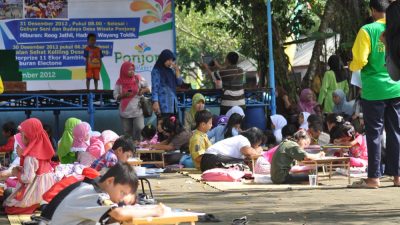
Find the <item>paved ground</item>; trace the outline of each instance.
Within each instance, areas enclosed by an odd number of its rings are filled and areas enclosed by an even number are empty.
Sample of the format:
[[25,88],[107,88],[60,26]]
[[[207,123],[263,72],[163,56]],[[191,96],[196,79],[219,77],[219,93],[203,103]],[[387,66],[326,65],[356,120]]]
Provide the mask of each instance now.
[[[218,223],[207,223],[205,224],[229,225],[232,219],[244,216],[248,216],[250,225],[273,224],[378,224],[400,224],[400,188],[389,187],[390,183],[383,183],[386,187],[375,190],[356,190],[347,188],[328,190],[279,191],[269,192],[264,191],[232,192],[220,192],[204,184],[199,183],[188,177],[178,174],[166,174],[157,180],[152,180],[152,185],[157,199],[171,207],[201,212],[211,213],[224,222]],[[9,224],[7,219],[0,217],[0,224]]]
[[[344,189],[326,190],[284,191],[270,192],[259,191],[243,192],[220,192],[196,182],[189,178],[176,174],[172,175],[168,175],[168,179],[164,179],[155,183],[157,198],[169,206],[196,211],[212,213],[224,222],[214,224],[229,225],[232,219],[244,216],[248,217],[251,225],[256,224],[377,224],[400,224],[400,188],[386,187],[376,190],[358,190],[343,188]],[[391,185],[391,183],[383,183],[383,185]]]

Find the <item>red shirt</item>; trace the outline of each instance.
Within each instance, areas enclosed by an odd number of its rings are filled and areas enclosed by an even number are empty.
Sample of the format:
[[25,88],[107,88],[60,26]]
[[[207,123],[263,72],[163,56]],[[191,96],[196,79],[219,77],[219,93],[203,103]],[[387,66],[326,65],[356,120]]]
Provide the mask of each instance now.
[[0,152],[10,152],[14,150],[14,143],[15,141],[14,136],[10,136],[12,137],[9,137],[7,143],[5,145],[1,146],[0,147]]

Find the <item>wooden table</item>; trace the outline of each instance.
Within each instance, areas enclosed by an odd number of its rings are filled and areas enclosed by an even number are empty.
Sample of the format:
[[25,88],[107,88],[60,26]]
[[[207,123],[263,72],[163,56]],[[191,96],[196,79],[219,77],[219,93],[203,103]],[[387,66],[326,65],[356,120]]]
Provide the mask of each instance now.
[[127,163],[132,166],[140,166],[144,163],[143,162],[142,160],[130,160],[128,159]]
[[155,154],[159,154],[160,155],[162,160],[161,161],[153,160],[148,161],[144,161],[141,163],[142,165],[147,164],[155,164],[162,165],[163,169],[165,166],[164,154],[167,152],[164,150],[142,150],[138,149],[140,150],[136,150],[137,157],[139,158],[144,154],[151,154],[151,159],[153,159],[153,157]]
[[348,152],[351,147],[352,146],[345,146],[331,145],[327,145],[325,146],[321,146],[322,150],[326,153],[334,151],[333,152],[341,151],[340,152],[340,157],[343,157],[344,152]]
[[172,215],[168,216],[156,217],[140,218],[136,218],[130,223],[124,223],[124,225],[173,225],[177,225],[182,223],[186,223],[191,225],[195,225],[195,222],[199,221],[198,220],[198,216],[193,214],[187,213],[173,213]]
[[[329,169],[329,179],[331,179],[333,170],[333,167],[343,167],[348,170],[347,171],[348,181],[349,185],[351,181],[350,174],[350,158],[348,157],[325,157],[320,159],[314,160],[308,160],[300,162],[300,164],[305,165],[311,165],[315,166],[316,170],[316,173],[318,173],[318,168],[321,167],[327,166]],[[317,176],[317,180],[318,178],[320,176]]]

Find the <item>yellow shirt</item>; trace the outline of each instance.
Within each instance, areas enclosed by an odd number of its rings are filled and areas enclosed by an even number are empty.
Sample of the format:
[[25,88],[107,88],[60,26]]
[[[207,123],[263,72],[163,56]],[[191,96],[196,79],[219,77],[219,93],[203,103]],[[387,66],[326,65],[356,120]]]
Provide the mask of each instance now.
[[[353,59],[351,63],[350,64],[350,70],[352,71],[356,71],[361,70],[364,66],[368,64],[368,59],[371,52],[371,40],[369,35],[366,30],[362,29],[360,29],[358,33],[352,49]],[[382,23],[386,23],[386,19],[381,19],[376,21],[377,22]]]
[[1,76],[0,77],[0,93],[1,95],[4,91],[4,88]]
[[193,134],[190,140],[189,149],[192,159],[194,164],[197,169],[200,169],[200,161],[195,159],[198,159],[198,157],[203,155],[206,151],[212,144],[208,138],[207,134],[200,131],[196,129],[193,133]]

